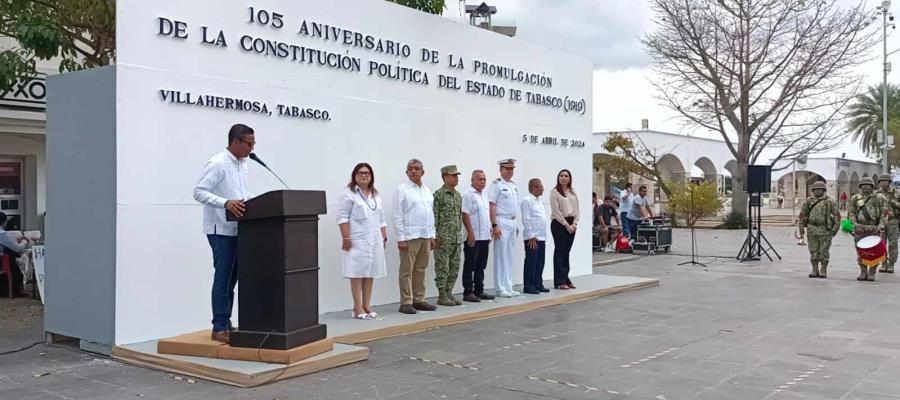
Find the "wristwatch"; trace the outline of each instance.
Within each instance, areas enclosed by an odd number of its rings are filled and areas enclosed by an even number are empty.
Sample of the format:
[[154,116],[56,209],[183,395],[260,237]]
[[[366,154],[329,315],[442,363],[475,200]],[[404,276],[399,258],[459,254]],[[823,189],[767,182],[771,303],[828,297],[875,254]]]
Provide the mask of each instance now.
[[492,224],[492,228],[494,228],[498,226],[496,225],[498,224],[494,223]]

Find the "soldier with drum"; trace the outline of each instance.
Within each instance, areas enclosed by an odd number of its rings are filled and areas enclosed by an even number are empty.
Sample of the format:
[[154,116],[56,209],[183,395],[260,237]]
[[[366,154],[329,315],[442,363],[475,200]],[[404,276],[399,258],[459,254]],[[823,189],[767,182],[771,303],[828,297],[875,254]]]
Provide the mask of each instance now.
[[[883,251],[884,246],[883,239],[872,245],[866,243],[881,236],[885,231],[885,225],[892,214],[884,196],[874,192],[874,181],[870,178],[865,176],[858,185],[862,192],[852,196],[848,216],[853,225],[853,232],[854,240],[857,245],[858,259],[860,274],[856,279],[860,281],[874,281],[877,267],[885,258]],[[867,250],[873,247],[880,247],[882,251],[871,252]],[[860,243],[865,237],[866,247],[860,247]]]
[[886,207],[890,209],[892,216],[886,221],[884,235],[886,240],[887,250],[887,260],[883,263],[879,272],[889,273],[893,273],[898,255],[898,239],[900,239],[900,226],[897,218],[900,211],[900,194],[892,186],[892,177],[888,174],[883,174],[877,179],[880,187],[877,192],[885,197],[886,201]]
[[826,278],[832,239],[837,233],[840,227],[840,216],[837,204],[825,195],[826,187],[823,182],[817,181],[811,185],[812,196],[808,198],[801,208],[799,220],[799,231],[801,235],[807,233],[808,246],[812,271],[808,276],[812,278]]

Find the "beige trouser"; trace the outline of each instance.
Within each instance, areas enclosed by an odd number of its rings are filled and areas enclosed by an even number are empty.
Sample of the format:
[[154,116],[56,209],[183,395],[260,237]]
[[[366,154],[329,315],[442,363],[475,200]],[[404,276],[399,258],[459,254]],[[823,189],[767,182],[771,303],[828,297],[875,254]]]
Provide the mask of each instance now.
[[424,302],[425,292],[425,286],[424,284],[425,274],[429,260],[429,253],[430,239],[420,239],[407,240],[407,248],[401,248],[399,252],[400,258],[399,284],[401,300],[401,305],[405,305]]

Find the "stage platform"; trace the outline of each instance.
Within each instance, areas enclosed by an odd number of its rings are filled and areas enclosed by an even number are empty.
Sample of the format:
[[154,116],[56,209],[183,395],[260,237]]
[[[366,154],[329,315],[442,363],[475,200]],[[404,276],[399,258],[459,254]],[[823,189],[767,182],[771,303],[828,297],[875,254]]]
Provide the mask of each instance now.
[[157,352],[158,340],[113,347],[112,358],[125,362],[153,369],[161,370],[241,387],[253,387],[276,381],[304,375],[344,365],[355,363],[367,359],[369,352],[366,347],[341,344],[334,344],[333,350],[287,365],[283,364],[233,360],[214,358],[161,354]]
[[[537,295],[523,295],[512,298],[499,298],[495,300],[476,303],[464,302],[463,306],[438,306],[437,312],[419,312],[413,315],[398,313],[399,303],[374,307],[376,311],[384,320],[359,320],[351,318],[350,311],[327,313],[320,316],[320,323],[328,325],[328,334],[336,343],[357,344],[389,337],[418,332],[442,326],[450,325],[528,311],[546,307],[655,286],[659,284],[658,279],[594,274],[572,278],[578,289],[572,290],[555,290]],[[545,282],[546,287],[552,287],[552,282]],[[427,301],[436,304],[434,298]],[[515,289],[521,291],[521,286]]]
[[163,354],[157,352],[158,340],[113,347],[113,358],[132,364],[242,387],[251,387],[366,360],[370,350],[357,344],[389,337],[413,333],[444,326],[457,324],[517,313],[655,286],[659,284],[658,279],[593,274],[574,278],[577,290],[556,290],[538,295],[526,295],[449,307],[439,306],[436,312],[420,312],[414,315],[399,314],[397,304],[379,306],[374,309],[385,319],[379,320],[358,320],[350,317],[350,311],[320,314],[320,322],[328,326],[328,335],[334,342],[333,350],[287,365],[273,363]]

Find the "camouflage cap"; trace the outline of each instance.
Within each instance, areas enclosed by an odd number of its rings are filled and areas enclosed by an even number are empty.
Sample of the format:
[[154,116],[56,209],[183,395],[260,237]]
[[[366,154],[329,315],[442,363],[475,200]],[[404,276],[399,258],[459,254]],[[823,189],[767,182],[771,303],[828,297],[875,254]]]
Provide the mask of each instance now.
[[460,175],[460,171],[459,173],[456,165],[448,165],[441,168],[440,171],[442,175]]
[[874,186],[874,182],[872,178],[868,177],[865,177],[860,180],[859,187],[866,185]]
[[820,181],[816,181],[810,186],[810,190],[818,190],[816,189],[826,190],[826,186],[824,182]]
[[883,175],[879,175],[877,179],[878,182],[886,181],[891,182],[892,180],[892,176],[891,178],[890,174],[881,174]]

